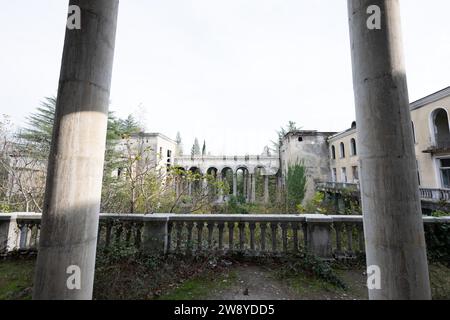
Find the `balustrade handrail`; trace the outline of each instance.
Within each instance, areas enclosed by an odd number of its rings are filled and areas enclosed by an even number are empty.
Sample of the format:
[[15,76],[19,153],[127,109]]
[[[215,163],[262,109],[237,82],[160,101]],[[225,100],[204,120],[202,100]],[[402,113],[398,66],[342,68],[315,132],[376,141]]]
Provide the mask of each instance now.
[[[322,258],[353,258],[357,252],[364,253],[363,217],[354,215],[290,214],[165,214],[99,214],[98,247],[107,247],[114,243],[121,243],[134,246],[138,249],[153,253],[207,251],[222,253],[235,251],[248,254],[279,254],[298,249],[302,247]],[[17,213],[0,214],[0,253],[16,250],[37,250],[40,236],[40,213]],[[448,224],[450,217],[423,217],[424,225],[431,227],[436,224]]]
[[[435,200],[442,201],[442,200],[450,202],[450,189],[436,188],[426,188],[420,187],[419,190],[421,199],[426,200]],[[321,188],[339,190],[351,189],[355,189],[359,191],[360,189],[359,183],[353,183],[331,182],[322,182],[317,184],[317,188]]]

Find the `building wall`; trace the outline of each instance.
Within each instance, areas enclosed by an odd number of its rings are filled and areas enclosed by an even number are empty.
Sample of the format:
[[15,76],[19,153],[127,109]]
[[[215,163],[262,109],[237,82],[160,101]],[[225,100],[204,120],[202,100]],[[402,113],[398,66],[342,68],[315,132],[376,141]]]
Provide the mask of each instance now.
[[305,202],[314,196],[315,192],[316,183],[330,180],[330,164],[328,154],[328,149],[327,140],[333,133],[311,131],[297,131],[288,133],[283,139],[280,151],[281,169],[284,182],[288,171],[288,167],[297,163],[303,162],[307,170],[308,181],[307,182],[307,190],[305,196]]
[[[423,151],[432,149],[435,144],[435,139],[433,117],[435,110],[442,108],[450,115],[450,87],[411,103],[411,115],[412,123],[411,127],[414,133],[415,143],[415,149],[418,168],[418,179],[422,188],[444,188],[440,167],[440,159],[450,159],[450,148],[444,148],[439,150],[437,154]],[[359,169],[355,177],[355,168],[359,168],[359,160],[358,154],[352,156],[351,149],[351,139],[357,140],[357,129],[353,128],[333,136],[328,140],[329,150],[331,181],[355,183],[359,182]],[[342,142],[345,147],[345,157],[341,157],[340,152],[340,145]],[[332,147],[335,146],[336,160],[332,156]],[[347,179],[342,175],[342,168],[346,169]],[[333,178],[333,170],[336,169],[336,176]]]
[[411,116],[414,127],[416,141],[415,146],[416,155],[418,166],[421,187],[428,188],[443,188],[440,170],[440,159],[450,159],[450,152],[446,151],[443,151],[438,154],[434,155],[430,153],[424,153],[423,151],[428,149],[434,145],[434,125],[432,120],[432,116],[435,110],[441,108],[446,110],[448,115],[450,112],[450,96],[448,96],[438,100],[417,108],[411,111]]
[[[338,182],[355,183],[359,183],[359,162],[358,151],[356,148],[356,154],[353,154],[352,149],[352,138],[356,143],[357,137],[356,129],[352,129],[336,135],[330,138],[328,144],[329,148],[328,155],[330,159],[330,169],[331,181]],[[344,147],[345,155],[341,156],[341,142]],[[333,146],[335,149],[335,158],[333,158]],[[332,173],[335,169],[336,174]],[[346,174],[344,176],[344,169]]]

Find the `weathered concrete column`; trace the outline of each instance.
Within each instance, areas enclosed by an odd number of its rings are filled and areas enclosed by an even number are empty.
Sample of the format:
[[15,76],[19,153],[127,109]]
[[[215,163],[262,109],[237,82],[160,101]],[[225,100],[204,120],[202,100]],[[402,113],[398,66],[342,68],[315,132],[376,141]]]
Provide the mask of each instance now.
[[251,175],[251,202],[254,203],[256,202],[256,178],[255,173]]
[[[221,202],[223,201],[223,189],[219,187],[218,194],[218,201]],[[222,174],[218,172],[216,178],[218,183],[220,184],[222,181]]]
[[348,0],[354,87],[358,133],[358,146],[360,162],[362,207],[363,208],[366,252],[368,266],[379,266],[381,273],[381,289],[369,289],[369,299],[431,299],[425,243],[416,171],[416,162],[411,125],[408,94],[402,47],[399,0]]
[[71,0],[69,4],[79,7],[81,16],[81,29],[67,29],[65,39],[58,92],[52,143],[48,167],[45,200],[43,209],[41,234],[34,283],[33,299],[91,299],[93,285],[98,226],[109,100],[119,0]]
[[281,178],[282,177],[278,176],[276,178],[276,197],[278,202],[281,201],[282,189],[282,185]]
[[247,177],[247,191],[246,196],[247,202],[251,202],[251,192],[252,188],[251,183],[251,176],[250,172],[248,172]]
[[269,201],[269,177],[270,176],[266,175],[264,177],[264,202],[267,204]]
[[235,173],[233,173],[233,195],[236,196],[237,196],[237,174]]

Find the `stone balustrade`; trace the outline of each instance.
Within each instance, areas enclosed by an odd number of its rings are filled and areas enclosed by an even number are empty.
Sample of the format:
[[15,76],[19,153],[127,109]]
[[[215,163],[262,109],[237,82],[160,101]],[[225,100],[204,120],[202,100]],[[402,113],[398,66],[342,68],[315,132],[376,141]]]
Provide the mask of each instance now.
[[[213,252],[217,254],[238,253],[250,255],[273,254],[279,255],[304,248],[322,258],[351,258],[364,251],[364,238],[362,216],[327,216],[318,214],[296,215],[247,215],[229,214],[225,215],[207,214],[155,214],[151,215],[131,214],[100,214],[98,247],[103,248],[117,244],[133,246],[148,253],[161,253],[176,252],[190,254],[202,252]],[[40,214],[32,213],[13,213],[11,214],[0,214],[0,252],[37,250],[40,230]],[[450,217],[437,218],[424,216],[425,225],[431,227],[437,224],[450,223]]]
[[[359,192],[360,190],[359,184],[355,183],[350,183],[328,182],[317,183],[317,190],[322,191],[328,192],[339,191]],[[419,188],[421,200],[441,201],[450,202],[450,189],[423,188]]]

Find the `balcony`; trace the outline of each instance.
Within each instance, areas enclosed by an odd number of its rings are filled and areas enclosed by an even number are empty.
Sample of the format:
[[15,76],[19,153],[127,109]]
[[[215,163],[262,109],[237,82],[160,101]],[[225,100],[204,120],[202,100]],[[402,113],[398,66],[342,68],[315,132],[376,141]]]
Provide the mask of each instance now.
[[436,143],[433,145],[432,145],[422,152],[425,153],[434,154],[438,154],[449,153],[450,151],[450,138],[443,138],[441,139],[437,139]]

